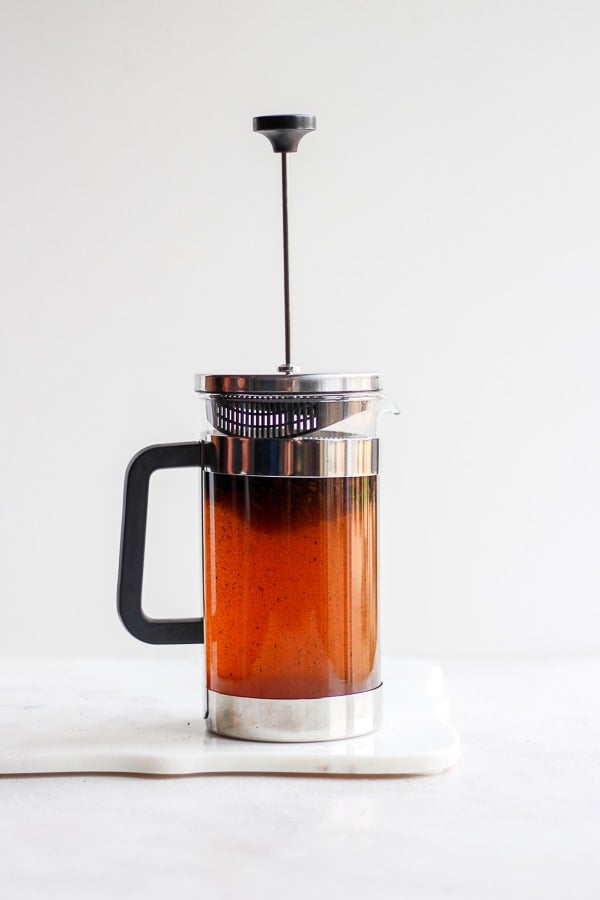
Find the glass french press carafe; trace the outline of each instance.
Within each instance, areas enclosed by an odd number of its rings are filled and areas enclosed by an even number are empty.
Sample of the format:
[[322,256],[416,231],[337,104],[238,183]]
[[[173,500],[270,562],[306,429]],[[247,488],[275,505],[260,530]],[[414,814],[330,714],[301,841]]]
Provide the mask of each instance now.
[[[266,375],[197,375],[196,389],[204,400],[204,419],[200,442],[148,447],[131,460],[126,476],[118,599],[119,611],[124,624],[136,638],[151,643],[206,643],[207,727],[220,734],[244,739],[277,741],[310,741],[352,737],[375,730],[380,719],[382,686],[379,660],[377,586],[377,483],[378,463],[377,416],[392,406],[381,392],[377,374],[299,374],[291,363],[290,338],[287,207],[287,153],[295,151],[302,136],[317,127],[313,116],[271,116],[254,119],[254,130],[265,134],[282,160],[286,360],[277,373]],[[152,620],[143,613],[141,600],[149,478],[156,469],[193,466],[202,469],[202,491],[204,619]]]

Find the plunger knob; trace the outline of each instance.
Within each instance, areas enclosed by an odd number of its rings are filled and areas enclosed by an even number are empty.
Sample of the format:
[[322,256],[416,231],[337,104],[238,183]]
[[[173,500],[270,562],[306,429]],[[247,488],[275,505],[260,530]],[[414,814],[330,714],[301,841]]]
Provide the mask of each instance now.
[[281,153],[296,152],[300,141],[304,136],[316,129],[316,116],[287,114],[289,115],[260,116],[253,119],[253,130],[264,135],[271,142],[274,153]]

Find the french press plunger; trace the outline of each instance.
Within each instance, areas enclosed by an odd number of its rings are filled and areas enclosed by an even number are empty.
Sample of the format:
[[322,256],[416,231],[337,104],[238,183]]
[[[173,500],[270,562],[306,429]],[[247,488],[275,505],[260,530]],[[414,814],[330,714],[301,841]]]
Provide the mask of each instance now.
[[[276,373],[265,375],[197,375],[195,387],[204,401],[204,419],[200,442],[152,446],[135,455],[126,473],[117,609],[127,629],[138,639],[154,644],[206,643],[207,727],[221,735],[254,740],[309,741],[352,737],[375,730],[380,719],[382,687],[379,661],[377,586],[377,482],[378,464],[377,415],[391,405],[381,393],[377,374],[300,374],[291,362],[287,195],[287,154],[296,151],[301,138],[317,128],[314,116],[285,115],[254,118],[254,130],[265,135],[281,158],[284,263],[285,361]],[[194,466],[202,472],[204,618],[168,620],[147,618],[141,604],[149,479],[154,470]]]

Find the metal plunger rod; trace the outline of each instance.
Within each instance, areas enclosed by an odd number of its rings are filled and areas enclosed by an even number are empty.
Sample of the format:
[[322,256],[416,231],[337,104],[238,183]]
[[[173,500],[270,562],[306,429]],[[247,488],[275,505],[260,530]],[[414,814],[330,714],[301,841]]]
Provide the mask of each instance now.
[[253,121],[254,132],[262,133],[270,142],[274,152],[281,154],[282,200],[283,240],[284,309],[285,325],[285,364],[279,367],[280,372],[291,373],[295,370],[291,362],[291,320],[289,274],[288,200],[287,193],[287,152],[296,152],[301,138],[316,129],[316,120],[315,116],[296,115],[256,116]]
[[283,268],[285,335],[285,368],[291,371],[293,367],[291,361],[291,318],[289,272],[289,251],[288,218],[287,173],[287,152],[281,152],[281,161],[282,199],[283,252]]

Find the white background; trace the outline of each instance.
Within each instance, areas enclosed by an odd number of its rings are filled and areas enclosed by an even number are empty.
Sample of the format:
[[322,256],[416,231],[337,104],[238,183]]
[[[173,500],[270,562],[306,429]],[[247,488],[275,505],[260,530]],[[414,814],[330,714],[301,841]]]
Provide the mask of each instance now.
[[[313,2],[146,2],[130,0],[23,2],[0,0],[1,402],[0,479],[1,653],[136,654],[191,653],[142,646],[127,634],[116,617],[115,596],[123,473],[128,460],[142,445],[198,438],[199,401],[193,392],[193,372],[271,370],[282,361],[282,334],[278,160],[250,127],[253,114],[315,112],[319,131],[305,139],[289,166],[295,355],[304,370],[379,370],[403,416],[383,422],[382,537],[382,603],[384,650],[424,654],[580,654],[600,650],[598,352],[599,348],[599,7],[579,0],[484,2],[317,0]],[[199,608],[197,482],[190,472],[160,474],[153,486],[145,604],[154,614],[193,615]]]

